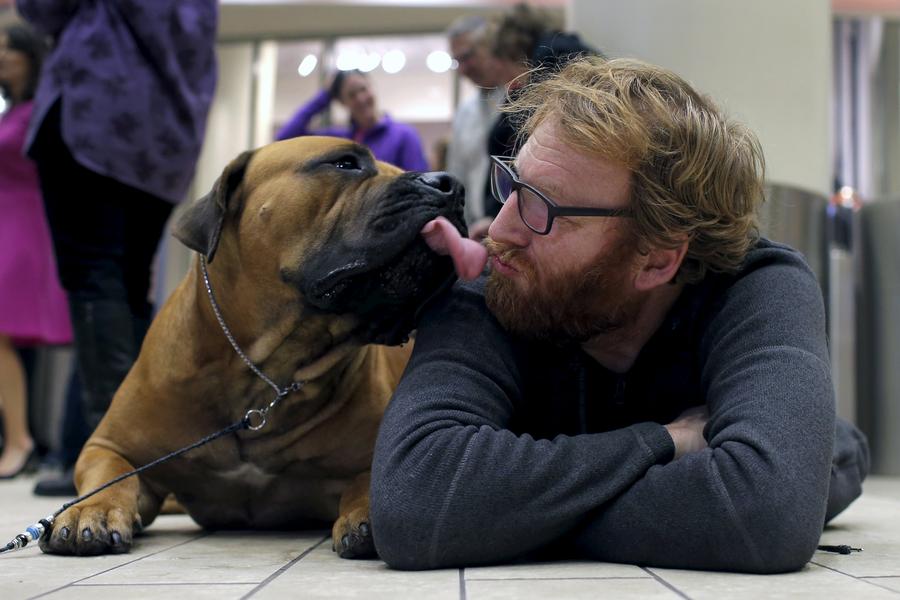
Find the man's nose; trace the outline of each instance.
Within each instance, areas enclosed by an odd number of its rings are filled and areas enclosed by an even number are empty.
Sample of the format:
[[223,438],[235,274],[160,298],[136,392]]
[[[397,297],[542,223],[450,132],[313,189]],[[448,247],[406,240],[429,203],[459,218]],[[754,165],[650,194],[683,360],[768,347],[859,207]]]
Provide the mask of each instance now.
[[518,193],[513,191],[502,205],[498,214],[491,223],[488,232],[489,237],[495,241],[517,246],[525,246],[528,241],[531,231],[524,223],[520,217],[518,210]]

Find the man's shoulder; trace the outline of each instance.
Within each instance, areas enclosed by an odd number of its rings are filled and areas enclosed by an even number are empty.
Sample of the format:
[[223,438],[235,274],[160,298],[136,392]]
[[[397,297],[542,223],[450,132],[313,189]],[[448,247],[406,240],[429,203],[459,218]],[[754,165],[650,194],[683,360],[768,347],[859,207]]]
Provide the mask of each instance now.
[[747,337],[771,339],[771,344],[784,344],[786,335],[792,344],[802,337],[817,336],[824,321],[824,305],[821,287],[802,254],[788,245],[760,238],[747,254],[740,269],[734,274],[710,276],[697,287],[695,315],[699,321],[720,332],[734,331],[744,327]]
[[748,252],[735,278],[741,280],[750,278],[754,281],[767,282],[771,285],[772,280],[786,279],[796,282],[804,281],[817,282],[815,276],[803,254],[789,245],[760,237]]
[[822,302],[822,294],[817,280],[801,253],[788,245],[761,238],[751,247],[736,273],[709,273],[701,282],[688,286],[672,318],[678,321],[690,322],[702,328],[721,319],[745,319],[748,314],[765,314],[778,319],[791,319],[796,310],[802,310],[810,306],[819,306]]
[[782,262],[794,264],[795,263],[805,265],[806,261],[802,253],[796,249],[787,244],[771,240],[761,236],[750,248],[744,261],[744,269],[749,264],[757,263],[761,261],[770,262]]

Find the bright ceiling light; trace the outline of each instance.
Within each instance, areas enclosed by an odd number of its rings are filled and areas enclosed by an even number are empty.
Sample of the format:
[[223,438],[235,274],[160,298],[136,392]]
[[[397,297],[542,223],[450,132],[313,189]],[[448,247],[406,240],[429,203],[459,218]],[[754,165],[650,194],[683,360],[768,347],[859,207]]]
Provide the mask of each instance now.
[[398,73],[405,66],[406,58],[403,52],[399,50],[389,50],[382,58],[382,67],[384,71],[390,74]]
[[314,71],[317,64],[317,60],[316,56],[312,54],[307,54],[303,59],[298,67],[298,74],[302,77],[306,77]]
[[358,53],[354,51],[343,51],[337,56],[336,66],[338,70],[345,71],[359,68],[360,58]]
[[363,72],[369,72],[377,68],[381,60],[381,56],[375,51],[366,53],[360,55],[360,59],[358,65],[359,70]]
[[432,72],[439,73],[444,73],[450,69],[453,61],[451,57],[447,52],[440,50],[430,52],[426,59],[426,65]]

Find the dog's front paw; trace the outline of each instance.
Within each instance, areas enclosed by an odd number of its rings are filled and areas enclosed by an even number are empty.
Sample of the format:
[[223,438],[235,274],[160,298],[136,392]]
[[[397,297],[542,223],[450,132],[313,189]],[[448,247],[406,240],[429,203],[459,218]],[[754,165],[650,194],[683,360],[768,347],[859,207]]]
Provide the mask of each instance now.
[[140,530],[140,516],[120,508],[95,504],[86,506],[76,506],[68,509],[56,519],[50,533],[41,538],[39,545],[42,551],[47,553],[86,556],[90,555],[126,553],[131,549],[133,533]]
[[376,554],[368,517],[368,511],[354,510],[348,514],[340,516],[334,524],[332,532],[333,544],[332,549],[338,553],[341,558],[374,558]]

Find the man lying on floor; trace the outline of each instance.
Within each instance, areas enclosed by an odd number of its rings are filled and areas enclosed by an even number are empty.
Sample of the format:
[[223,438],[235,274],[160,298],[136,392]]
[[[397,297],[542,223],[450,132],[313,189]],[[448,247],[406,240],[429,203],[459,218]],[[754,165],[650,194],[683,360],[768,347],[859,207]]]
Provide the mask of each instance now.
[[[420,320],[413,357],[384,418],[376,449],[371,494],[373,532],[378,553],[391,567],[413,569],[480,565],[551,553],[652,566],[771,573],[801,569],[815,551],[824,524],[859,495],[869,462],[865,437],[849,425],[836,420],[822,297],[817,282],[799,252],[758,237],[756,212],[763,199],[763,157],[757,138],[671,72],[636,61],[580,59],[558,74],[529,85],[509,110],[525,116],[525,144],[515,158],[493,157],[493,191],[504,206],[489,230],[489,277],[458,285],[433,304]],[[429,236],[435,249],[461,246],[449,227],[435,226]]]

